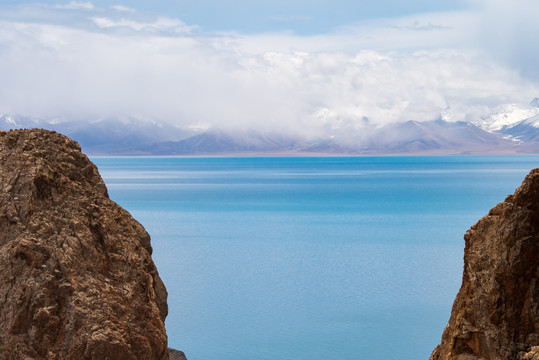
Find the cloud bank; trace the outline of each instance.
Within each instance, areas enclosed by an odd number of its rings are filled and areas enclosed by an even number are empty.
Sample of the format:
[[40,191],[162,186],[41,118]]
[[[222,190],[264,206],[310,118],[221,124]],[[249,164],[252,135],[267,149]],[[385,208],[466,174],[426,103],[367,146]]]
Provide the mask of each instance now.
[[[495,20],[504,6],[500,0],[487,9],[485,4],[478,3],[469,12],[429,14],[358,24],[336,30],[330,34],[303,37],[290,33],[244,35],[236,33],[209,34],[178,19],[146,14],[118,5],[107,9],[97,8],[91,2],[73,2],[59,6],[21,6],[4,11],[0,17],[0,113],[83,119],[117,116],[132,116],[169,122],[184,127],[244,128],[273,131],[289,131],[314,136],[332,129],[358,128],[366,121],[379,125],[410,120],[433,120],[441,117],[451,121],[465,120],[476,121],[502,103],[526,103],[539,94],[539,86],[531,71],[531,61],[500,54],[496,47],[510,46],[511,40],[487,42],[488,20]],[[514,54],[527,53],[532,59],[537,49],[528,50],[524,40],[512,47]],[[506,36],[510,39],[520,35],[518,31]],[[528,5],[537,8],[531,1],[521,0]],[[523,25],[522,32],[531,30]]]
[[539,82],[539,48],[536,44],[539,31],[539,24],[537,20],[539,15],[539,2],[532,0],[518,0],[510,2],[502,0],[473,0],[479,21],[474,37],[476,41],[475,45],[486,50],[487,54],[500,63],[518,69],[521,75]]

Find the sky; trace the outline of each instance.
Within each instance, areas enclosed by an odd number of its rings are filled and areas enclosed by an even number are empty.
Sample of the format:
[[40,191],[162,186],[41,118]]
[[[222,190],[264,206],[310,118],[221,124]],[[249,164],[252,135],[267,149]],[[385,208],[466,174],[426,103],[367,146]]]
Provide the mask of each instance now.
[[309,0],[217,0],[31,1],[0,0],[0,113],[85,121],[110,117],[129,117],[166,122],[193,129],[222,128],[247,128],[272,131],[287,131],[315,135],[332,130],[360,126],[367,121],[376,125],[412,120],[476,121],[497,111],[505,104],[526,104],[539,95],[539,49],[536,38],[539,33],[539,3],[535,0],[449,0],[445,1],[409,0]]

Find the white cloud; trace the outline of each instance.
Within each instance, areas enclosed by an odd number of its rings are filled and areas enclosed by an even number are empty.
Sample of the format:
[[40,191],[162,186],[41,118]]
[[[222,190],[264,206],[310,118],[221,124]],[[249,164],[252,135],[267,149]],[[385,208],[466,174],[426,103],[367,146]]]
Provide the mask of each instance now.
[[92,17],[91,20],[99,27],[105,29],[120,27],[126,27],[136,31],[147,30],[164,31],[162,32],[170,31],[177,33],[188,33],[197,27],[188,26],[184,23],[176,19],[172,19],[163,17],[160,17],[153,21],[149,22],[143,22],[130,19],[122,18],[118,20],[114,20],[106,17]]
[[464,41],[474,29],[474,24],[478,22],[477,14],[470,12],[450,12],[448,13],[436,13],[422,14],[394,19],[386,19],[376,20],[340,27],[331,33],[311,36],[301,36],[289,33],[271,33],[252,35],[230,34],[230,36],[234,36],[236,44],[240,45],[243,50],[255,53],[259,53],[267,51],[309,51],[313,52],[324,51],[339,52],[337,51],[354,52],[363,50],[390,51],[406,51],[422,49],[458,48],[468,45],[468,41]]
[[[0,112],[39,116],[96,117],[134,115],[169,121],[187,127],[236,127],[288,131],[313,135],[361,127],[366,120],[375,125],[410,120],[432,120],[442,116],[449,120],[477,120],[500,104],[516,102],[526,103],[539,94],[538,85],[520,76],[518,72],[489,59],[480,50],[474,51],[465,48],[458,40],[467,30],[475,14],[429,14],[343,29],[331,34],[301,38],[292,34],[267,34],[244,36],[237,34],[194,34],[186,31],[184,22],[168,18],[131,16],[124,11],[118,19],[113,13],[96,9],[90,16],[84,15],[76,25],[48,24],[6,19],[0,21],[0,79]],[[117,28],[130,28],[132,32],[109,31]]]
[[122,5],[115,5],[111,7],[111,9],[122,12],[132,13],[137,12],[133,9]]
[[539,33],[539,2],[535,0],[516,0],[512,1],[496,0],[473,0],[479,20],[475,29],[470,35],[475,41],[475,45],[486,50],[491,57],[504,64],[519,69],[523,75],[539,81],[539,48],[537,44],[537,37]]
[[90,2],[86,2],[72,1],[65,5],[57,5],[56,7],[61,9],[78,10],[92,10],[96,7]]

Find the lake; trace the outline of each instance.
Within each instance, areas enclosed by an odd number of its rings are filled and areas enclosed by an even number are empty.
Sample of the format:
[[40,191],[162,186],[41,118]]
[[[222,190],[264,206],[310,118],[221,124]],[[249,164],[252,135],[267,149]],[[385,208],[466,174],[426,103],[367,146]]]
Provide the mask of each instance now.
[[154,250],[153,258],[168,290],[169,315],[166,322],[170,346],[184,350],[189,360],[383,360],[426,360],[440,339],[462,278],[463,236],[467,229],[518,187],[527,173],[539,165],[539,156],[476,156],[374,157],[92,157],[107,185],[110,197],[129,211],[150,233]]

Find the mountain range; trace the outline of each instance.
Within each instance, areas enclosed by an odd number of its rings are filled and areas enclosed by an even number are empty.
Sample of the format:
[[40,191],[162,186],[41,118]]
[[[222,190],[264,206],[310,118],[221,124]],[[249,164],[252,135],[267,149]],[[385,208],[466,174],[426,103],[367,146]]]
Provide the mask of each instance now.
[[86,153],[93,155],[247,155],[296,155],[337,154],[356,155],[411,154],[439,155],[446,154],[539,154],[539,98],[535,98],[528,106],[507,105],[499,106],[498,111],[472,122],[448,121],[441,117],[436,120],[419,122],[414,120],[383,125],[371,124],[367,118],[348,128],[334,129],[321,136],[313,137],[296,134],[239,129],[232,130],[213,128],[199,130],[176,126],[168,123],[130,117],[94,119],[73,121],[63,119],[33,118],[16,115],[0,115],[0,129],[43,128],[60,132],[79,142]]

